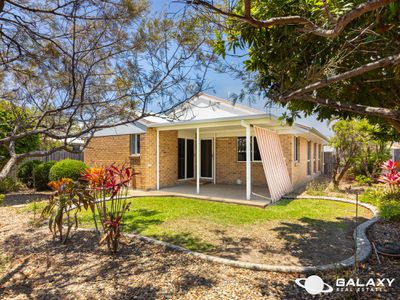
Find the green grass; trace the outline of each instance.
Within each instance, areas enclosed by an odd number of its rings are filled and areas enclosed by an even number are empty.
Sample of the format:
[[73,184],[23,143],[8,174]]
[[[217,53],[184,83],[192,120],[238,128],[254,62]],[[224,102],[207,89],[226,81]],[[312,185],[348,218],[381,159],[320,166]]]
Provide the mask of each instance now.
[[[257,230],[257,226],[271,221],[288,222],[300,222],[305,219],[311,225],[319,226],[326,224],[325,226],[342,226],[340,219],[348,217],[353,217],[355,212],[355,206],[350,204],[332,201],[320,200],[282,200],[265,209],[191,199],[166,197],[131,198],[131,208],[124,218],[124,231],[140,233],[144,235],[154,237],[192,249],[202,251],[212,250],[213,245],[201,237],[194,224],[200,224],[203,228],[228,228],[234,226],[250,227],[252,231]],[[81,224],[85,227],[93,227],[92,217],[90,211],[82,211],[79,216]],[[360,207],[361,214],[365,216],[369,213]]]

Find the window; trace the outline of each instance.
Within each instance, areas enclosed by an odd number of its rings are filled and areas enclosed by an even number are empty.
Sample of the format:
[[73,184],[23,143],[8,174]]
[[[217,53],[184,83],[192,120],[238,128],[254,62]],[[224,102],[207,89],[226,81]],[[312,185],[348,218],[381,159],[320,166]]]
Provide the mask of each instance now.
[[257,141],[256,137],[253,137],[253,161],[261,161],[261,157]]
[[307,143],[307,175],[311,175],[311,143],[309,140]]
[[318,171],[321,171],[322,161],[322,146],[320,143],[318,146]]
[[[237,159],[239,162],[244,161],[242,162],[246,161],[246,137],[238,137],[237,140]],[[251,137],[251,146],[250,144],[251,150],[251,157],[252,161],[261,161],[261,157],[256,137]]]
[[294,160],[295,162],[299,162],[300,160],[300,138],[298,137],[294,137]]
[[315,142],[313,145],[313,173],[316,173],[317,169],[317,159],[316,161],[317,153],[317,145]]
[[238,137],[237,140],[237,160],[240,161],[246,161],[246,138],[244,137]]
[[138,134],[133,134],[131,135],[130,136],[130,155],[139,155],[140,153],[140,135]]

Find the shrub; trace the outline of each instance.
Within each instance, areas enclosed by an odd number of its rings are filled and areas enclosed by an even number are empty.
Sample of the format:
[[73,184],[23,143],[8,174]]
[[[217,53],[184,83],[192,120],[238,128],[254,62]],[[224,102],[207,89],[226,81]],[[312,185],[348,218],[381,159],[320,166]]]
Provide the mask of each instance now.
[[321,196],[325,195],[325,191],[327,188],[329,184],[329,181],[327,180],[312,180],[307,184],[306,191],[308,195],[313,196]]
[[400,221],[400,207],[399,200],[391,200],[393,201],[384,202],[380,204],[379,209],[379,214],[381,218],[394,221]]
[[37,190],[44,190],[49,189],[48,183],[50,182],[49,178],[49,174],[50,170],[54,165],[57,162],[51,161],[49,161],[36,166],[33,170],[33,174],[34,186]]
[[378,207],[380,217],[384,219],[392,220],[396,220],[400,221],[400,191],[394,191],[388,190],[383,187],[378,185],[374,188],[367,189],[365,193],[360,196],[360,201],[371,204]]
[[5,198],[5,195],[1,194],[0,195],[0,207],[3,203]]
[[31,160],[23,163],[18,169],[17,173],[17,177],[30,188],[34,187],[33,186],[33,171],[34,167],[43,163],[42,161],[38,160]]
[[370,178],[364,175],[357,175],[355,178],[355,180],[359,183],[357,184],[364,185],[366,184],[371,185],[373,182],[374,181]]
[[79,180],[81,176],[81,172],[83,172],[87,167],[85,163],[81,161],[77,160],[70,159],[66,159],[58,162],[51,168],[49,176],[50,181],[55,181],[59,180],[63,178],[69,178],[75,181]]
[[14,177],[5,177],[4,179],[0,179],[0,193],[3,193],[16,192],[24,188],[24,184],[18,180],[13,178]]

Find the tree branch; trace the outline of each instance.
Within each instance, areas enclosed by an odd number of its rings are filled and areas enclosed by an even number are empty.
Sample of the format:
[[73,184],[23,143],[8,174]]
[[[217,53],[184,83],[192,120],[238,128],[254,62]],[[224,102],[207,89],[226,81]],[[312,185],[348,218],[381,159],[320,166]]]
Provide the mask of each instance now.
[[[237,14],[223,10],[206,1],[200,0],[193,0],[191,1],[186,1],[187,3],[205,7],[207,9],[224,16],[234,18],[240,20],[258,28],[265,28],[280,25],[299,25],[303,26],[302,31],[324,37],[337,37],[345,28],[348,24],[366,13],[370,12],[394,2],[396,0],[370,0],[360,4],[344,15],[338,18],[333,28],[327,29],[320,27],[310,20],[306,18],[297,15],[291,16],[274,17],[264,20],[260,20],[254,19],[250,14],[249,16]],[[249,5],[250,0],[245,1],[245,9],[246,7],[246,2]]]
[[352,78],[363,74],[370,71],[385,67],[396,65],[400,63],[400,54],[396,54],[364,65],[346,72],[333,76],[329,77],[306,86],[302,88],[285,95],[278,97],[277,101],[285,101],[293,99],[299,99],[303,98],[303,95],[308,93],[319,89],[329,85],[336,82]]
[[[357,104],[354,104],[327,99],[323,99],[309,95],[303,95],[302,100],[307,102],[311,102],[325,107],[334,108],[339,110],[344,111],[378,117],[384,118],[387,120],[392,120],[400,123],[400,112],[396,110],[385,108],[369,106]],[[285,103],[290,100],[285,101],[280,101]]]

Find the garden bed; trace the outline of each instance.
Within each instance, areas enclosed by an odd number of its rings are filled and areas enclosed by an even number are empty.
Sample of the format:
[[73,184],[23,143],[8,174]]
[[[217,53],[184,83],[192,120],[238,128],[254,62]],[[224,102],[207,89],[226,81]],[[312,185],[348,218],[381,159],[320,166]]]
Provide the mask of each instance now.
[[[217,203],[200,200],[177,198],[162,198],[136,198],[131,200],[131,209],[125,217],[124,230],[128,232],[135,232],[174,244],[192,250],[226,258],[249,262],[273,265],[304,266],[319,265],[337,262],[350,257],[353,253],[354,241],[352,236],[355,226],[355,207],[351,204],[332,201],[310,199],[302,200],[283,200],[268,208],[262,209]],[[370,211],[360,206],[359,211],[360,215],[359,224],[372,216]],[[83,213],[80,218],[83,226],[88,227],[92,226],[90,213]]]
[[[79,231],[73,234],[70,244],[63,246],[58,241],[53,241],[45,223],[39,227],[32,227],[30,220],[34,217],[25,209],[9,207],[0,207],[0,249],[5,265],[0,271],[0,298],[5,299],[41,299],[45,298],[66,299],[219,299],[316,299],[294,283],[295,278],[305,277],[303,274],[292,274],[246,270],[203,261],[186,254],[167,250],[160,246],[142,242],[136,239],[130,240],[128,245],[122,247],[120,252],[116,257],[109,256],[105,248],[97,247],[97,239],[92,232]],[[383,264],[378,264],[373,255],[368,262],[361,264],[357,277],[363,280],[380,277],[399,278],[400,259],[381,258]],[[381,293],[372,292],[359,294],[362,299],[397,299],[400,289],[400,285],[395,281],[393,288]],[[349,278],[353,276],[349,270],[316,273],[331,285],[337,277]],[[355,299],[355,294],[341,292],[323,296],[327,299]]]

